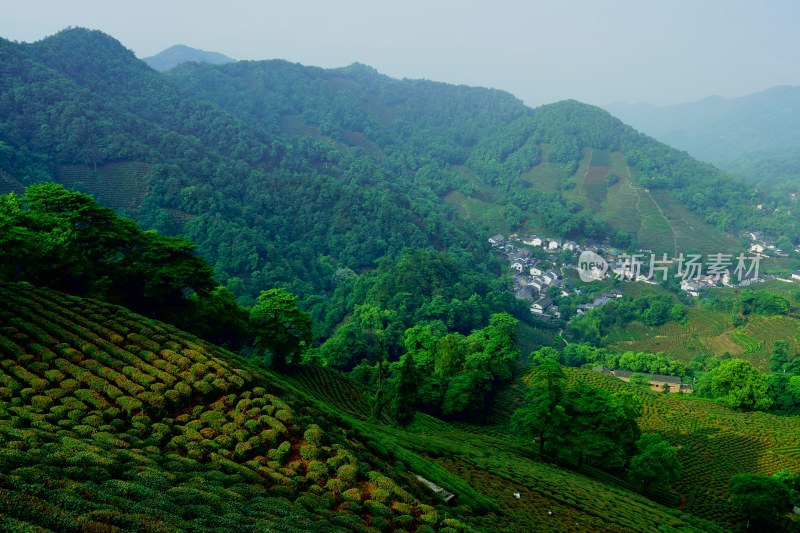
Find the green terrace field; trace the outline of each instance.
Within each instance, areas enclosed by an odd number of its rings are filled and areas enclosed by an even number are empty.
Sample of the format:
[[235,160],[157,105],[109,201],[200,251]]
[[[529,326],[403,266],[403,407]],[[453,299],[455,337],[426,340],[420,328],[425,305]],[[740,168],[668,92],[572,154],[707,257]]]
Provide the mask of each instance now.
[[[692,249],[698,249],[705,253],[729,253],[742,248],[736,239],[709,226],[686,209],[667,190],[648,190],[638,186],[639,172],[629,167],[622,153],[586,148],[574,174],[565,179],[564,165],[548,162],[549,146],[543,143],[540,147],[542,154],[541,162],[522,175],[534,190],[549,193],[561,191],[564,197],[578,203],[616,229],[632,234],[641,246],[660,252],[675,254]],[[479,190],[473,197],[457,191],[450,192],[444,199],[445,203],[454,206],[465,219],[485,221],[490,231],[507,233],[508,229],[499,199],[501,195],[462,166],[454,166],[452,170],[457,170]],[[526,222],[520,231],[541,231],[543,226],[536,213],[525,213]],[[610,186],[606,184],[606,178],[611,171],[619,177],[618,181]],[[562,190],[564,183],[574,185]]]
[[[419,413],[413,431],[402,431],[387,425],[378,426],[364,423],[361,429],[382,443],[397,443],[427,459],[490,499],[497,507],[495,513],[473,517],[469,524],[481,531],[529,531],[531,527],[538,531],[653,531],[662,526],[669,531],[719,531],[720,527],[669,507],[679,501],[676,495],[662,494],[653,501],[640,495],[627,483],[596,469],[588,468],[589,476],[538,459],[532,447],[520,442],[509,434],[507,427],[481,427],[448,423]],[[312,375],[326,370],[303,368],[290,378],[306,391],[316,389]],[[346,400],[320,391],[321,395],[331,399],[337,407],[350,412],[361,410],[355,395]],[[518,501],[512,494],[520,491],[522,496]]]
[[150,166],[142,162],[130,161],[128,162],[115,162],[98,165],[94,168],[87,165],[59,165],[57,172],[57,177],[59,182],[72,189],[92,194],[100,204],[117,209],[121,208],[132,210],[139,209],[148,190]]
[[600,150],[592,150],[589,162],[582,179],[580,188],[586,200],[592,204],[591,209],[596,212],[604,201],[607,193],[606,178],[612,170],[611,161],[611,156],[608,151]]
[[618,230],[624,231],[632,235],[637,235],[641,226],[641,220],[637,209],[638,197],[636,189],[630,184],[629,171],[623,155],[615,153],[612,158],[614,171],[620,176],[620,180],[610,188],[607,194],[607,198],[598,214],[603,219]]
[[682,205],[667,191],[663,189],[649,190],[650,195],[665,219],[669,221],[670,226],[673,230],[679,248],[678,252],[695,248],[700,250],[703,254],[718,253],[730,253],[741,248],[740,243],[730,235],[716,231],[710,230],[709,226],[689,211]]
[[[363,389],[335,372],[316,366],[302,366],[286,374],[275,374],[165,324],[140,317],[123,308],[24,285],[1,284],[0,293],[0,451],[0,530],[39,531],[363,531],[367,532],[550,531],[719,531],[724,523],[710,523],[673,507],[680,499],[665,492],[652,500],[630,490],[630,486],[596,470],[589,476],[536,459],[532,447],[509,436],[502,427],[456,426],[421,413],[409,432],[367,420],[368,406]],[[779,431],[775,435],[776,465],[794,464],[785,457],[797,457],[797,452]],[[416,478],[417,473],[457,495],[454,503],[447,505]],[[684,507],[703,510],[694,500]]]
[[746,360],[763,372],[768,370],[770,356],[776,340],[789,342],[789,354],[800,350],[800,323],[796,318],[788,316],[749,316],[746,324],[737,328],[732,327],[729,313],[692,308],[688,308],[686,326],[673,321],[657,327],[647,326],[639,322],[633,322],[624,327],[614,326],[604,340],[609,347],[622,351],[638,351],[663,352],[676,360],[685,364],[700,353],[709,353],[719,358],[726,352],[732,356]]
[[[656,251],[665,251],[673,254],[676,249],[676,234],[669,222],[663,215],[649,193],[635,184],[639,173],[628,167],[622,154],[617,153],[613,154],[597,150],[585,150],[576,175],[580,176],[579,186],[565,194],[596,213],[616,229],[628,232],[635,236],[640,244]],[[605,176],[612,170],[620,177],[619,181],[609,188],[605,185]],[[710,232],[715,231],[710,228],[705,229]],[[602,173],[602,181],[598,178]],[[599,161],[602,165],[596,166]]]
[[[666,395],[638,389],[610,375],[579,369],[567,369],[570,384],[582,380],[591,385],[601,387],[611,391],[633,391],[643,402],[645,415],[638,421],[643,431],[659,433],[678,449],[678,458],[684,468],[681,476],[671,487],[672,493],[659,493],[655,498],[666,503],[671,501],[681,511],[709,520],[727,529],[744,530],[745,519],[729,502],[728,483],[731,476],[745,472],[771,475],[780,470],[800,471],[800,444],[796,436],[800,433],[800,419],[796,417],[783,417],[757,412],[737,412],[714,402],[677,394]],[[522,375],[499,396],[492,419],[498,431],[507,431],[509,419],[514,409],[525,405],[525,392],[528,375]],[[782,531],[800,531],[800,522],[796,518],[783,517],[781,524]],[[626,487],[627,480],[615,480],[620,487]],[[607,481],[614,482],[610,476]]]
[[19,195],[24,194],[25,188],[20,182],[12,177],[4,171],[0,169],[0,195],[12,193]]
[[314,403],[287,383],[175,328],[139,317],[122,308],[22,286],[1,285],[0,296],[4,303],[0,332],[0,530],[75,531],[337,531],[441,530],[460,531],[467,526],[435,508],[436,498],[399,463],[388,463],[371,450],[387,451],[368,440],[337,414],[321,412]]
[[539,164],[523,174],[523,178],[530,183],[533,189],[548,193],[559,192],[561,189],[561,180],[565,173],[563,164],[549,161],[550,146],[544,143],[540,148],[542,156]]

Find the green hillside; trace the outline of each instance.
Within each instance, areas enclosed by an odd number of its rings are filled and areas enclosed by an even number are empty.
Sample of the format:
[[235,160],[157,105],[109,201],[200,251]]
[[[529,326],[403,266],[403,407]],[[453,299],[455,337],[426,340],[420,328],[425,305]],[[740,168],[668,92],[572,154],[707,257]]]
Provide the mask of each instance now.
[[380,529],[454,526],[456,531],[465,527],[450,519],[458,510],[436,511],[436,497],[425,490],[402,465],[387,462],[390,456],[352,424],[299,392],[282,379],[163,323],[150,321],[118,307],[25,286],[5,284],[0,289],[4,303],[0,340],[3,353],[0,394],[0,432],[2,436],[2,521],[5,528],[31,524],[55,531],[74,531],[237,530],[247,531],[300,530],[326,531],[367,529],[367,522]]
[[[329,70],[274,60],[216,64],[185,63],[161,74],[106,34],[74,27],[30,45],[0,39],[0,451],[0,531],[351,531],[378,532],[531,531],[743,531],[748,524],[778,531],[799,531],[800,523],[782,501],[773,518],[746,514],[730,481],[737,475],[788,472],[785,479],[762,478],[788,497],[800,487],[796,408],[800,405],[798,296],[786,282],[708,291],[693,305],[673,285],[582,283],[571,268],[560,272],[577,291],[554,299],[572,309],[613,288],[626,294],[569,322],[536,320],[527,301],[515,298],[507,259],[488,244],[490,235],[527,231],[631,251],[735,253],[744,243],[731,236],[744,229],[795,242],[800,238],[800,212],[772,209],[787,201],[741,184],[719,170],[635,131],[597,107],[569,100],[532,109],[504,91],[387,77],[362,64]],[[698,378],[697,393],[719,401],[650,394],[604,374],[560,367],[557,361],[576,366],[634,364]],[[670,466],[654,483],[644,469]],[[570,338],[602,346],[566,345]]]
[[[543,531],[651,531],[661,526],[671,531],[713,531],[717,527],[644,498],[622,484],[598,480],[534,459],[530,449],[502,434],[466,426],[454,426],[422,414],[412,432],[366,422],[363,394],[357,386],[320,367],[306,366],[283,376],[266,371],[167,325],[143,318],[119,307],[23,285],[3,284],[0,341],[3,354],[0,393],[0,502],[3,529],[37,527],[53,531],[201,531],[462,531],[525,531],[534,523]],[[447,506],[411,474],[420,474],[456,494],[456,504]]]
[[781,193],[798,193],[797,161],[800,156],[800,144],[795,133],[800,125],[800,87],[778,86],[757,93],[736,98],[709,97],[697,102],[661,107],[644,104],[616,104],[605,107],[613,114],[639,130],[677,148],[685,150],[698,159],[710,162],[730,172],[750,184]]
[[787,342],[787,353],[794,354],[800,352],[800,316],[797,311],[798,301],[792,285],[781,282],[768,282],[758,287],[787,299],[790,308],[786,313],[765,315],[751,314],[734,321],[735,313],[730,308],[726,309],[724,302],[729,306],[737,304],[740,293],[732,289],[716,289],[710,296],[711,302],[707,299],[687,308],[685,319],[680,322],[670,321],[658,326],[648,326],[636,320],[625,325],[611,325],[607,334],[603,339],[604,345],[618,351],[651,352],[663,352],[671,358],[688,365],[696,356],[707,355],[717,358],[732,357],[743,359],[762,371],[767,372],[770,367],[770,358],[777,341]]
[[[486,238],[496,231],[532,230],[572,239],[609,237],[621,246],[633,239],[642,246],[670,252],[697,246],[718,252],[737,246],[723,231],[763,229],[774,235],[800,236],[796,215],[764,215],[752,207],[775,199],[749,191],[720,172],[634,131],[598,108],[569,100],[531,110],[503,91],[451,85],[422,80],[395,80],[360,64],[329,70],[277,61],[242,62],[217,65],[186,63],[164,74],[156,72],[106,34],[73,28],[31,45],[0,41],[0,52],[9,75],[0,80],[0,167],[8,176],[5,187],[51,179],[79,188],[126,212],[147,228],[188,235],[242,302],[250,304],[263,286],[288,286],[308,304],[331,295],[333,270],[341,265],[359,273],[384,257],[397,258],[405,248],[432,247],[471,255],[472,264],[497,273],[498,265],[487,258]],[[610,167],[618,181],[605,182]],[[314,316],[320,323],[327,310],[321,308]]]
[[[727,529],[743,528],[745,522],[740,512],[731,505],[728,483],[731,476],[742,473],[756,473],[769,476],[783,469],[797,471],[800,466],[800,454],[796,436],[800,428],[798,417],[784,417],[755,412],[737,412],[712,401],[675,394],[666,395],[638,389],[612,376],[582,369],[567,369],[569,381],[574,383],[579,380],[613,391],[627,391],[636,394],[644,404],[644,414],[638,422],[644,431],[658,433],[676,447],[683,471],[678,481],[672,484],[671,489],[677,493],[676,507],[682,511],[714,522]],[[493,418],[500,429],[506,427],[514,409],[524,405],[524,391],[529,375],[523,375],[499,397]],[[800,529],[800,521],[783,517],[776,531],[795,531]],[[659,496],[669,501],[670,494]]]

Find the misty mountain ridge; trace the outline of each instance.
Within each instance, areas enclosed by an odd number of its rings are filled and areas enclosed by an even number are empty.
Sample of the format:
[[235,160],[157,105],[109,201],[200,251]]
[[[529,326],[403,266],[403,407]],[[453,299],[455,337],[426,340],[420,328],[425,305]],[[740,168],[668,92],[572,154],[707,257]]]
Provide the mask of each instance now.
[[795,184],[800,176],[796,165],[800,154],[800,90],[798,86],[776,86],[757,93],[736,98],[711,96],[695,102],[661,107],[644,103],[631,104],[617,103],[605,106],[605,109],[642,132],[670,145],[686,151],[694,157],[711,163],[742,178],[746,181],[760,186],[782,190],[797,189]]
[[170,47],[155,55],[143,58],[141,60],[160,72],[164,72],[186,62],[192,62],[214,64],[221,64],[235,62],[236,60],[218,52],[206,51],[190,47],[186,45],[179,44]]

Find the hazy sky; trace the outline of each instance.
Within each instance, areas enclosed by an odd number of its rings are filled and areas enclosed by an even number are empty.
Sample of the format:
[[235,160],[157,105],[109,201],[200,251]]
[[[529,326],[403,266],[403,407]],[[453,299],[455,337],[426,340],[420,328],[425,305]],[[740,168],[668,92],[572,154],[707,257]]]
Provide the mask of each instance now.
[[71,25],[99,29],[118,39],[140,57],[150,56],[176,43],[219,52],[237,59],[281,59],[324,67],[339,67],[360,61],[396,78],[425,78],[445,82],[493,87],[508,91],[532,106],[570,98],[597,105],[641,101],[664,105],[694,101],[710,95],[740,96],[778,85],[800,85],[800,0],[615,0],[528,0],[479,2],[468,0],[412,0],[385,2],[380,0],[187,1],[181,0],[89,1],[0,0],[0,37],[31,43]]

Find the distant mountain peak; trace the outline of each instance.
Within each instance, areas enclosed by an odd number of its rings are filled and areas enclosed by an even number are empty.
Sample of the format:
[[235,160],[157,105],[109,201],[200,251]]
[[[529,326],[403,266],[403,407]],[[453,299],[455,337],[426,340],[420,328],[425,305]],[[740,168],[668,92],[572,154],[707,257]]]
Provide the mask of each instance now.
[[222,64],[236,61],[236,60],[217,52],[200,50],[185,45],[179,44],[168,48],[153,56],[143,58],[144,61],[153,68],[162,72],[169,70],[185,62],[192,62],[216,64]]

